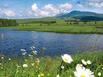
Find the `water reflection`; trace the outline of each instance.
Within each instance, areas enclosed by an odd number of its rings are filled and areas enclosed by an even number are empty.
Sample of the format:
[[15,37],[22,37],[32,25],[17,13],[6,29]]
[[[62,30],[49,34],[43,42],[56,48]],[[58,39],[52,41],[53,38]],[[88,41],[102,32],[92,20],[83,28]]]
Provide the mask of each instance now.
[[2,33],[0,33],[0,40],[4,39],[4,34]]
[[83,35],[83,34],[81,35],[77,34],[79,35],[71,34],[60,34],[56,33],[40,32],[35,32],[21,31],[5,30],[0,30],[0,49],[1,53],[8,55],[14,55],[12,56],[18,55],[19,52],[21,48],[25,48],[29,52],[31,50],[29,50],[31,46],[35,46],[37,51],[41,52],[41,48],[45,48],[45,53],[43,54],[52,56],[55,55],[59,55],[65,53],[73,54],[79,52],[90,51],[103,50],[103,35],[89,34]]

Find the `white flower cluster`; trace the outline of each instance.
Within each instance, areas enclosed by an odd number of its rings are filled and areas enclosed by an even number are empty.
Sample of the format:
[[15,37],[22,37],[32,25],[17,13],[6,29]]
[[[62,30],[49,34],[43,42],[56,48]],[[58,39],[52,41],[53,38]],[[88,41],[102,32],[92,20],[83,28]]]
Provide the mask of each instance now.
[[[77,64],[75,69],[76,69],[74,72],[74,76],[77,77],[95,77],[94,72],[93,72],[89,69],[88,69],[82,65],[89,65],[93,63],[89,60],[86,61],[83,59],[81,60],[82,64]],[[72,57],[70,56],[72,55],[67,54],[65,54],[61,56],[64,63],[66,63],[71,64],[73,61]],[[64,69],[66,67],[62,65],[61,68]],[[58,73],[56,77],[60,77],[60,75]],[[98,76],[101,76],[101,73],[98,73]]]

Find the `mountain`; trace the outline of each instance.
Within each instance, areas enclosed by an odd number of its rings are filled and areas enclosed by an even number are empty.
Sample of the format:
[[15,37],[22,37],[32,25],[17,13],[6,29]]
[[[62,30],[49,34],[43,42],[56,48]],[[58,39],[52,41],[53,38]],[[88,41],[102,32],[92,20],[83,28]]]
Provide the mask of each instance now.
[[55,17],[60,18],[73,18],[83,20],[97,20],[98,21],[103,20],[103,14],[100,14],[92,12],[80,11],[72,11],[69,13],[56,15],[58,16]]

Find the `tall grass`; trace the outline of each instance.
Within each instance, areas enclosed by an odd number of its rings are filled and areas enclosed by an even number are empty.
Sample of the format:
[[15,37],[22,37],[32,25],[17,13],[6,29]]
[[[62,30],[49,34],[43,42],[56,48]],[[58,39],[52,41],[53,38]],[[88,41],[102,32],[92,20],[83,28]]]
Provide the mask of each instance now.
[[[75,70],[75,66],[78,64],[80,64],[82,59],[86,60],[90,60],[92,63],[89,68],[90,69],[94,72],[95,72],[95,76],[98,77],[97,73],[98,75],[99,71],[102,75],[100,76],[103,77],[103,52],[87,52],[89,53],[84,53],[72,55],[73,61],[74,62],[70,64],[66,63],[68,64],[65,63],[64,65],[64,69],[62,70],[60,70],[62,60],[61,56],[51,57],[46,56],[44,57],[36,57],[35,55],[31,56],[33,55],[26,55],[21,57],[11,58],[3,56],[1,56],[0,61],[0,77],[56,77],[59,73],[60,77],[74,77],[73,73]],[[23,65],[28,65],[24,67]]]

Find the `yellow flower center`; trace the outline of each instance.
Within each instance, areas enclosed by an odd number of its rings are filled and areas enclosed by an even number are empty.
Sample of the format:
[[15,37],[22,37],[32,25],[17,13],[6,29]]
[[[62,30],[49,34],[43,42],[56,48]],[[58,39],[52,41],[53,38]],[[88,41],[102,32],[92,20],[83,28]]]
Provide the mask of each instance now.
[[41,73],[41,77],[44,77],[44,75],[45,74]]
[[80,77],[86,77],[83,73]]

